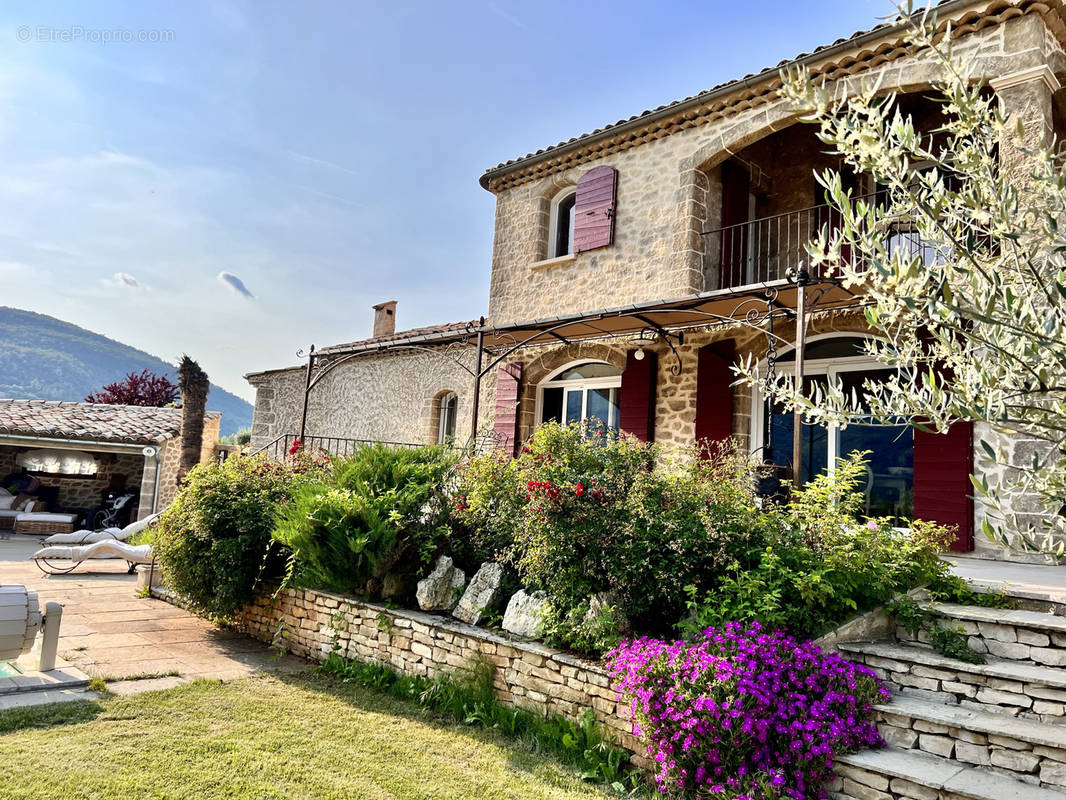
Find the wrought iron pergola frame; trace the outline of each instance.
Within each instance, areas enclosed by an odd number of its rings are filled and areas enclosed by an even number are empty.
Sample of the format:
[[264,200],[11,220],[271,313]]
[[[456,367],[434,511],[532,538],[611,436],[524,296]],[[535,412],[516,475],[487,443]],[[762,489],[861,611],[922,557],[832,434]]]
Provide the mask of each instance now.
[[[384,352],[426,352],[444,358],[465,371],[473,381],[470,441],[477,437],[482,379],[518,350],[529,347],[623,338],[639,341],[662,341],[674,357],[669,371],[676,376],[682,375],[683,365],[678,346],[683,344],[686,331],[739,325],[767,336],[767,385],[775,379],[778,346],[795,344],[794,385],[802,387],[804,375],[803,351],[809,322],[815,314],[858,307],[862,297],[842,286],[840,281],[812,276],[802,264],[784,280],[733,289],[709,292],[669,301],[659,301],[503,326],[488,325],[484,317],[466,328],[400,337],[384,341],[326,348],[320,352],[312,345],[296,354],[307,359],[299,438],[305,438],[310,395],[316,385],[340,366],[362,356]],[[802,412],[795,410],[793,430],[793,465],[801,463]],[[794,340],[790,340],[775,332],[776,322],[794,320]],[[799,486],[799,469],[793,469],[793,481]],[[768,432],[761,446],[768,456]],[[474,366],[466,363],[473,346]]]

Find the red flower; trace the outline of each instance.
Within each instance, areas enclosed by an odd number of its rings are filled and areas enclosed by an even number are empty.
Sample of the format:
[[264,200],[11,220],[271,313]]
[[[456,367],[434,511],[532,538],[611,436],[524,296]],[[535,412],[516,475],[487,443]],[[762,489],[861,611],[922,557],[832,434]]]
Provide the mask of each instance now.
[[288,452],[289,455],[295,455],[301,449],[302,445],[302,440],[298,439],[295,439],[289,449]]
[[577,483],[575,486],[575,495],[578,497],[582,497],[585,493],[585,489],[582,483]]

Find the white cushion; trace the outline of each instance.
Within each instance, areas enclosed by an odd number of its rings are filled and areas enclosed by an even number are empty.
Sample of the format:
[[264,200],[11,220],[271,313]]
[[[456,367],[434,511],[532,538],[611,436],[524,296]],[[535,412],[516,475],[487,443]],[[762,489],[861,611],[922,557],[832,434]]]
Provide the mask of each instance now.
[[0,509],[0,517],[5,518],[16,518],[26,512],[20,510],[6,509]]
[[5,491],[3,494],[0,494],[0,510],[10,510],[16,498]]
[[31,557],[58,560],[70,560],[78,562],[88,559],[105,559],[118,558],[134,563],[150,563],[152,559],[152,547],[148,545],[133,546],[126,543],[113,541],[102,541],[90,545],[77,547],[49,546],[38,551]]
[[162,513],[156,513],[145,518],[131,523],[126,526],[122,529],[122,536],[116,537],[121,539],[126,540],[152,525],[157,521]]
[[78,514],[72,514],[41,512],[22,512],[16,517],[16,521],[31,521],[44,522],[73,523],[77,518]]
[[0,496],[6,495],[11,496],[12,496],[8,490],[2,487],[0,487]]
[[59,533],[48,536],[43,542],[47,545],[75,545],[88,544],[106,540],[124,540],[123,532],[117,528],[108,528],[100,531],[81,530],[70,533]]

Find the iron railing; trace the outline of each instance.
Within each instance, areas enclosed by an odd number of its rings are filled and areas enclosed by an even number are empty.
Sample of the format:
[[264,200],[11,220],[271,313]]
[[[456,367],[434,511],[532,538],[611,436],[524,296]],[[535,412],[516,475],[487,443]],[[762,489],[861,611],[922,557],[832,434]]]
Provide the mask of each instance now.
[[[385,444],[393,446],[415,448],[423,445],[416,443],[359,439],[325,436],[305,436],[301,442],[299,449],[312,452],[323,451],[335,456],[351,456],[359,447],[376,444]],[[284,459],[293,449],[293,445],[300,437],[295,434],[284,434],[250,453],[250,455],[261,454],[273,459]]]
[[[839,212],[828,205],[821,205],[757,219],[704,232],[705,247],[704,252],[707,288],[732,288],[787,279],[789,270],[810,261],[806,247],[825,228],[830,231],[841,225]],[[912,255],[920,253],[927,263],[937,257],[935,249],[922,241],[912,223],[905,221],[887,222],[885,228],[889,251],[904,247]],[[813,273],[812,278],[822,277]]]

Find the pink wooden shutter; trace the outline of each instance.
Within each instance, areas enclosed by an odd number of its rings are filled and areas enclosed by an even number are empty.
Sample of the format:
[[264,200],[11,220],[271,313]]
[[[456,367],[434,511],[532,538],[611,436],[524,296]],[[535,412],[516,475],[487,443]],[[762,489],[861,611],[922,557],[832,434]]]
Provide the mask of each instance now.
[[578,181],[576,191],[573,251],[578,253],[611,245],[613,243],[617,184],[617,170],[609,166],[601,166],[586,172]]
[[695,437],[697,441],[708,440],[714,442],[727,440],[733,435],[732,416],[733,394],[731,385],[736,378],[730,368],[735,362],[735,339],[726,339],[703,347],[698,351],[696,401]]
[[519,389],[522,370],[522,363],[513,363],[499,367],[497,372],[494,431],[499,442],[499,447],[512,456],[517,450]]
[[644,359],[638,360],[634,357],[636,351],[628,351],[626,361],[626,366],[622,374],[619,402],[619,425],[622,430],[633,435],[642,442],[654,442],[654,429],[657,364],[657,356],[655,352],[644,351]]
[[970,477],[973,471],[972,422],[955,422],[945,434],[929,433],[914,429],[913,484],[914,517],[958,528],[957,537],[951,545],[952,550],[966,552],[974,550],[974,519]]

